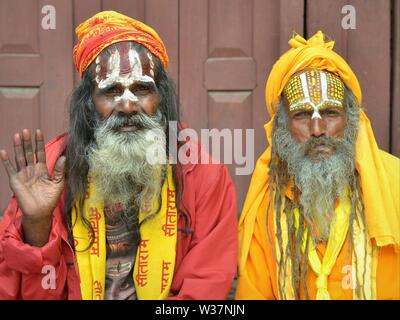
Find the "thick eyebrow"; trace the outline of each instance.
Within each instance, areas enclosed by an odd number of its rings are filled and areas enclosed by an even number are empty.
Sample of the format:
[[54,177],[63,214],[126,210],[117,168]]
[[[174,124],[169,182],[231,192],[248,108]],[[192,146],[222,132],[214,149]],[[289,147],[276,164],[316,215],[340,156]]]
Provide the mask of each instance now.
[[115,83],[112,83],[106,86],[107,87],[100,88],[97,86],[99,91],[101,92],[105,92],[110,89],[116,87],[122,87],[121,83],[117,82],[113,82]]
[[344,106],[339,106],[332,104],[328,104],[330,103],[326,104],[325,104],[320,108],[318,109],[321,110],[331,109],[340,110],[344,110],[343,107]]
[[134,81],[131,85],[131,86],[134,85],[140,85],[147,86],[155,88],[155,82],[147,81],[137,80],[139,81]]
[[313,111],[313,108],[306,103],[308,102],[305,102],[299,105],[294,109],[291,109],[290,105],[289,107],[289,112],[303,111]]
[[[136,81],[135,81],[128,87],[137,86],[145,86],[149,88],[149,89],[156,90],[156,86],[154,82],[138,80]],[[97,86],[100,92],[103,93],[110,89],[110,88],[119,87],[123,88],[124,87],[122,83],[120,81],[116,81],[109,84],[103,88],[100,88]]]

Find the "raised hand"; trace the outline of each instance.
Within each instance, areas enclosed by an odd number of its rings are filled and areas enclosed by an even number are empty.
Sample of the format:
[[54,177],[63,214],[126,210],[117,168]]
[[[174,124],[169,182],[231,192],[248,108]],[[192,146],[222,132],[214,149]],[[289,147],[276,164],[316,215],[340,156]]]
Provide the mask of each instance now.
[[10,186],[16,197],[19,206],[23,213],[23,219],[24,227],[39,226],[30,231],[38,231],[45,225],[47,230],[50,227],[52,213],[64,188],[64,180],[63,173],[65,162],[64,155],[57,160],[54,173],[54,177],[50,176],[46,163],[46,156],[44,146],[44,138],[41,130],[36,130],[35,138],[36,148],[35,152],[36,156],[36,163],[34,160],[34,155],[31,140],[31,135],[28,129],[23,129],[22,136],[18,133],[14,135],[14,148],[16,169],[12,164],[5,150],[0,150],[0,157],[7,172]]

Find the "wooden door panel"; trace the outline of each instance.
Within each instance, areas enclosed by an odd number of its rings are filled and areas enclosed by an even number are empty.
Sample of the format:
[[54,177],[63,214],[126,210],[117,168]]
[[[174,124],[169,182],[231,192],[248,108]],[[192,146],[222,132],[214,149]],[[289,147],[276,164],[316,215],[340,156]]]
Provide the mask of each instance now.
[[[242,204],[245,200],[246,188],[249,184],[251,175],[236,175],[236,169],[244,166],[244,164],[239,165],[236,161],[240,161],[234,157],[235,149],[240,145],[234,130],[239,130],[242,147],[239,153],[245,156],[246,149],[246,129],[249,129],[252,121],[252,116],[251,112],[253,99],[252,95],[252,91],[237,91],[233,92],[221,91],[209,91],[208,95],[209,119],[209,128],[215,128],[219,130],[229,129],[231,141],[222,141],[225,143],[219,148],[220,162],[225,159],[232,178],[238,189],[238,203]],[[210,144],[209,151],[212,151]]]
[[139,20],[143,21],[145,17],[145,0],[131,0],[127,1],[123,0],[102,0],[102,10],[114,10]]
[[253,58],[249,57],[228,57],[224,58],[208,58],[205,63],[204,67],[205,77],[205,87],[209,90],[253,90],[256,86],[256,64]]
[[252,55],[252,23],[253,1],[243,0],[219,0],[217,1],[208,1],[208,38],[208,57],[248,57]]

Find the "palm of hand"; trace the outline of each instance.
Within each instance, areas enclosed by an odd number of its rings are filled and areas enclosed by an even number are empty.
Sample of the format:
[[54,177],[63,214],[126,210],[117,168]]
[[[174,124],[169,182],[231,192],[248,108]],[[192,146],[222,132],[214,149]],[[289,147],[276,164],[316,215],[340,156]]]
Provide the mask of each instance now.
[[34,165],[29,165],[10,178],[10,186],[16,197],[19,205],[25,215],[39,218],[43,215],[51,213],[54,209],[64,186],[64,179],[53,179],[49,176],[47,168],[44,163],[39,163]]
[[16,197],[18,204],[22,211],[25,217],[39,219],[49,217],[52,213],[64,188],[64,182],[63,173],[65,160],[65,156],[60,157],[56,163],[54,173],[54,178],[49,175],[46,163],[43,134],[38,129],[35,136],[36,144],[36,163],[34,163],[34,158],[29,130],[24,129],[23,132],[23,140],[19,134],[14,135],[14,147],[17,170],[12,165],[5,150],[0,150],[0,157],[9,177],[10,186]]

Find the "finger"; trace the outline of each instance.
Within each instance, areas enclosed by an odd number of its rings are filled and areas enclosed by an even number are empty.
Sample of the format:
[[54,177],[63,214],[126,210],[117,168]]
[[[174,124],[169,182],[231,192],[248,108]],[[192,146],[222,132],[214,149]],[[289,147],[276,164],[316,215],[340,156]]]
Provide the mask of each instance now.
[[35,134],[35,138],[36,150],[35,150],[37,162],[46,163],[46,158],[44,142],[44,136],[40,129],[37,129]]
[[63,179],[64,175],[64,171],[66,158],[65,156],[61,156],[57,161],[55,167],[54,175],[54,179],[56,182],[60,182]]
[[25,154],[25,158],[28,166],[29,165],[33,165],[34,163],[34,158],[32,146],[31,137],[30,131],[28,129],[25,129],[22,131],[23,145],[24,150]]
[[16,174],[16,170],[11,163],[8,156],[7,152],[4,150],[0,150],[0,157],[7,173],[9,177]]
[[22,141],[21,137],[19,133],[16,133],[14,136],[14,147],[15,159],[18,171],[26,167],[26,161],[24,153]]

